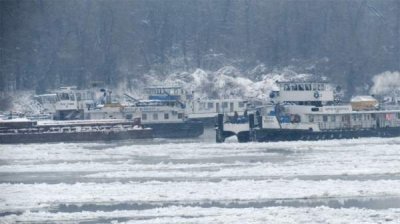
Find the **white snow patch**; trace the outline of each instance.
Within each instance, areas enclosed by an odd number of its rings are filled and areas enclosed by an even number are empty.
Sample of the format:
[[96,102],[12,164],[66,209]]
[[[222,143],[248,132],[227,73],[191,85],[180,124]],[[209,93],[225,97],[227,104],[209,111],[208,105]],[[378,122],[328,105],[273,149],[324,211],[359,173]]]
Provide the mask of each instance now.
[[400,95],[400,72],[398,71],[393,72],[387,71],[385,72],[384,72],[374,76],[372,80],[374,84],[373,85],[370,90],[371,95],[372,94],[378,94],[380,95],[397,93],[395,94]]

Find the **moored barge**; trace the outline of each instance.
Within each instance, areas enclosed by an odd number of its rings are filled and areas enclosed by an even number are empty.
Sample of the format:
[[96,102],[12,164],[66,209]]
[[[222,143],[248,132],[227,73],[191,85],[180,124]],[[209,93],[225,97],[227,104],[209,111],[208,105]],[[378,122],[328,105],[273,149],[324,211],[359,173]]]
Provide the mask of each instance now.
[[140,123],[140,120],[126,121],[128,120],[93,120],[71,121],[50,121],[44,122],[19,119],[15,120],[0,120],[0,144],[30,143],[63,142],[78,142],[101,141],[123,140],[130,139],[140,139],[153,138],[152,128],[143,128]]

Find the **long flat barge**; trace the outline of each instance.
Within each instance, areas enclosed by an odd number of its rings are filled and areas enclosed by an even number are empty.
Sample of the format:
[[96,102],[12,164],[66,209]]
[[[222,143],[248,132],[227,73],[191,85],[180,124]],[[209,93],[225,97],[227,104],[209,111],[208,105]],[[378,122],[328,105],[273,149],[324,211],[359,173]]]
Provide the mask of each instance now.
[[92,120],[70,121],[50,121],[42,122],[26,120],[4,120],[0,122],[0,144],[7,144],[30,143],[63,142],[78,142],[101,141],[123,140],[130,139],[142,139],[153,138],[153,130],[150,128],[143,128],[138,121],[124,120]]

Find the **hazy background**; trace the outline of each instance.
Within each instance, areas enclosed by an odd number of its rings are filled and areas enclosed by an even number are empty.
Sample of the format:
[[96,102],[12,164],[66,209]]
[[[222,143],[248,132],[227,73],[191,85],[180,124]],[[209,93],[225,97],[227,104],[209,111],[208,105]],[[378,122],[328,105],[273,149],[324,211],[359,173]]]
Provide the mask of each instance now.
[[288,68],[298,73],[305,73],[325,76],[348,89],[350,95],[357,91],[363,91],[365,86],[371,85],[373,75],[388,71],[400,71],[400,0],[337,0],[333,1],[313,0],[163,0],[101,1],[79,0],[0,0],[0,92],[6,92],[12,90],[34,90],[40,92],[63,85],[77,85],[85,88],[91,81],[102,81],[111,86],[124,85],[131,88],[137,85],[137,81],[149,76],[162,78],[172,73],[193,72],[197,69],[208,71],[216,71],[227,66],[235,69],[237,75],[257,80],[259,75]]

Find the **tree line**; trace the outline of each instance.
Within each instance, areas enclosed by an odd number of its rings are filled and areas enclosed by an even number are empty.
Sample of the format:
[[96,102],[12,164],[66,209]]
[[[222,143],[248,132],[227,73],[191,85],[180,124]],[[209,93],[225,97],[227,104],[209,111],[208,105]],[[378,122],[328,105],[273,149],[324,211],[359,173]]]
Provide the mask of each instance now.
[[264,65],[270,70],[287,66],[294,66],[298,71],[327,76],[344,86],[352,88],[370,83],[371,77],[377,73],[400,70],[400,0],[329,0],[325,1],[313,0],[124,0],[63,0],[59,1],[45,0],[0,0],[0,91],[34,89],[39,92],[62,85],[71,85],[86,86],[92,81],[101,81],[109,85],[114,85],[134,79],[139,79],[147,74],[161,76],[178,71],[190,71],[197,68],[208,70],[215,70],[230,64],[240,69],[246,76],[246,71],[260,64]]

